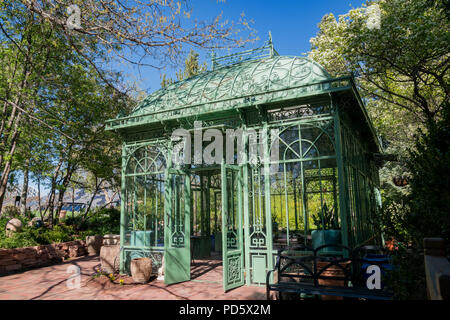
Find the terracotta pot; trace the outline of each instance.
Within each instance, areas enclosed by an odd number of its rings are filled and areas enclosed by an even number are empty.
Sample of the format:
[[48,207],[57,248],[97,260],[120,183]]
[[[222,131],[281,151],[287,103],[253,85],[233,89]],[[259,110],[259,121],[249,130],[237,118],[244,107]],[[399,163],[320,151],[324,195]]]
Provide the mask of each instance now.
[[149,280],[152,273],[152,262],[150,258],[136,258],[131,261],[130,270],[131,268],[131,274],[134,281],[134,282],[139,283],[147,283]]
[[[337,266],[333,265],[326,269],[321,275],[325,276],[329,276],[344,277],[345,275],[343,270]],[[319,279],[318,281],[319,285],[328,286],[346,286],[346,284],[344,280],[337,280]],[[337,296],[322,295],[321,298],[323,300],[343,300],[343,297]],[[328,265],[328,262],[322,261],[318,261],[317,264],[317,271],[321,270],[323,268],[327,265]],[[349,263],[348,262],[340,264],[345,268],[345,265]]]

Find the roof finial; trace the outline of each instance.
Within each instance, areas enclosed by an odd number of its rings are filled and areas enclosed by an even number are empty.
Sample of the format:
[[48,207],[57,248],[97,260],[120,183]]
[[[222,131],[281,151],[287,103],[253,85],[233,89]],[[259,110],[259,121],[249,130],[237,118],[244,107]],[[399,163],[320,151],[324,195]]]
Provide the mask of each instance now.
[[269,38],[268,41],[268,45],[270,49],[270,57],[272,58],[274,55],[274,51],[271,32],[270,30],[268,34]]
[[211,67],[213,71],[215,68],[216,60],[216,56],[214,50],[211,50],[211,55],[210,53],[211,59]]

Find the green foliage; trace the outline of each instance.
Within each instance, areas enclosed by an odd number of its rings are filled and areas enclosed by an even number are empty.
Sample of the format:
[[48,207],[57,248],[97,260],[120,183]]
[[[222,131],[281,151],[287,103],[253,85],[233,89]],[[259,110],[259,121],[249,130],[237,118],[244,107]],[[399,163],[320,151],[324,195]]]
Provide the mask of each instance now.
[[317,213],[317,215],[313,215],[313,219],[315,226],[319,229],[327,230],[332,229],[339,229],[338,219],[333,209],[329,210],[327,206],[325,203],[322,209],[322,210]]
[[[393,286],[399,298],[411,298],[424,297],[425,288],[422,249],[423,237],[444,237],[449,244],[450,226],[450,171],[449,87],[449,59],[450,45],[448,32],[450,21],[443,1],[415,0],[380,0],[369,1],[363,7],[353,9],[336,19],[332,14],[324,16],[320,23],[318,35],[311,39],[311,50],[309,57],[321,64],[334,76],[351,73],[355,75],[370,115],[378,132],[382,137],[387,153],[397,154],[399,161],[388,163],[382,168],[380,177],[382,188],[383,208],[379,217],[386,239],[394,238],[402,244],[394,256],[394,263],[397,267],[392,278]],[[369,28],[366,7],[373,4],[377,5],[380,13],[380,28]],[[406,188],[398,188],[392,184],[393,176],[405,176],[410,183]]]
[[14,217],[18,217],[20,214],[19,210],[16,206],[12,205],[7,205],[9,206],[5,206],[2,210],[2,214],[3,216],[12,218]]
[[[185,60],[184,70],[180,70],[176,72],[176,76],[178,81],[184,80],[199,74],[207,70],[206,64],[204,63],[200,65],[199,60],[199,54],[191,49],[188,56]],[[167,77],[164,73],[161,80],[161,87],[164,88],[175,82],[173,79]]]
[[120,211],[114,208],[108,209],[104,208],[97,211],[93,213],[93,217],[89,220],[89,230],[94,233],[98,235],[113,234],[120,234]]
[[392,263],[395,267],[392,271],[389,272],[389,277],[386,278],[386,285],[394,289],[394,299],[403,300],[427,300],[426,291],[426,284],[424,264],[424,259],[422,251],[412,248],[407,248],[400,244],[397,250],[396,250],[391,253]]
[[83,236],[92,235],[119,234],[120,232],[120,211],[114,208],[103,208],[97,210],[93,212],[91,217],[87,220],[83,220],[83,216],[67,217],[65,223],[66,225],[73,226],[74,229],[79,231]]
[[337,19],[331,14],[324,16],[320,23],[318,35],[311,39],[311,51],[308,56],[322,65],[334,76],[352,73],[356,75],[361,92],[366,99],[368,110],[379,133],[392,144],[410,146],[414,143],[413,134],[418,127],[425,125],[427,120],[437,118],[448,100],[449,73],[448,73],[450,45],[448,33],[442,31],[450,28],[449,21],[441,1],[417,0],[381,0],[367,2],[378,5],[380,12],[380,28],[369,28],[367,24],[369,17],[365,6],[351,10]]
[[448,242],[450,238],[450,120],[449,113],[447,109],[443,114],[443,118],[437,122],[429,122],[426,133],[422,132],[417,136],[415,149],[410,152],[410,156],[406,161],[406,167],[410,173],[408,192],[393,189],[385,193],[384,200],[384,209],[381,218],[385,228],[385,232],[388,237],[393,237],[400,241],[409,242],[421,248],[423,237],[442,237]]
[[32,232],[27,232],[27,229],[25,229],[21,232],[17,233],[10,237],[6,237],[4,230],[0,231],[0,248],[18,248],[23,247],[36,246],[40,244],[35,238]]
[[26,226],[26,220],[22,221],[24,226],[20,232],[16,232],[10,237],[6,237],[5,232],[5,226],[8,220],[3,217],[0,221],[0,248],[14,248],[49,244],[69,241],[74,240],[73,236],[74,232],[73,228],[62,225],[58,225],[51,229],[44,227],[40,228],[30,227]]
[[405,220],[409,232],[412,240],[416,243],[420,243],[424,237],[434,237],[438,236],[444,238],[448,244],[450,240],[450,113],[448,105],[443,114],[443,118],[436,123],[430,121],[427,127],[428,131],[425,133],[421,132],[417,139],[416,146],[416,150],[411,152],[411,156],[408,162],[408,167],[411,173],[410,186],[411,192],[407,199],[409,205],[410,211]]
[[84,240],[86,236],[91,235],[120,234],[120,211],[116,209],[104,209],[97,210],[92,218],[85,223],[81,224],[82,216],[70,217],[66,219],[64,224],[57,225],[52,228],[44,227],[39,228],[27,226],[28,220],[22,217],[19,217],[23,224],[22,231],[15,233],[10,237],[6,237],[5,232],[5,227],[10,218],[0,218],[0,248],[15,248],[41,245],[64,242],[75,240]]
[[415,149],[410,152],[410,157],[406,160],[406,165],[411,174],[408,193],[392,190],[386,193],[383,211],[380,217],[387,238],[393,238],[400,243],[399,250],[394,253],[394,263],[397,267],[391,280],[399,298],[406,299],[425,297],[425,272],[423,262],[423,237],[443,237],[448,244],[450,240],[450,120],[448,107],[443,114],[443,118],[437,122],[429,122],[426,133],[422,132],[417,136]]
[[199,60],[199,54],[193,50],[191,49],[188,56],[185,60],[185,64],[184,71],[181,71],[177,72],[177,77],[178,81],[184,80],[199,74],[207,70],[206,64],[204,64],[200,65]]

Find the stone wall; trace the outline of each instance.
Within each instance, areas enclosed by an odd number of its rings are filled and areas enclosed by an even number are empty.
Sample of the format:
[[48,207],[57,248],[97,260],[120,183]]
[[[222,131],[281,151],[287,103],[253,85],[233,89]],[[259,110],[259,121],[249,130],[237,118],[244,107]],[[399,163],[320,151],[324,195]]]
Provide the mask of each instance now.
[[32,268],[46,266],[62,262],[66,259],[76,257],[87,255],[86,245],[85,241],[78,240],[68,242],[30,247],[10,249],[0,249],[0,275]]

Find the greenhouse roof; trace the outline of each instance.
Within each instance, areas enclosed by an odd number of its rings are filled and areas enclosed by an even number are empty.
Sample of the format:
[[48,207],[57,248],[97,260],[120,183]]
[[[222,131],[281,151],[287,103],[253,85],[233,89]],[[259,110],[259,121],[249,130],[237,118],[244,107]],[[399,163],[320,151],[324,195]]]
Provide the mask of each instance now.
[[133,111],[131,115],[147,114],[157,111],[179,109],[202,104],[208,104],[218,101],[231,100],[265,93],[322,81],[329,79],[329,75],[318,65],[305,58],[277,56],[272,58],[267,58],[240,63],[203,73],[188,79],[174,83],[153,93],[143,100]]
[[332,78],[325,69],[315,62],[305,57],[291,56],[280,56],[273,47],[271,38],[269,33],[269,39],[263,47],[216,58],[213,54],[212,61],[212,70],[206,71],[195,76],[169,85],[154,92],[138,103],[131,113],[126,116],[120,115],[116,118],[107,121],[105,130],[132,131],[140,131],[144,128],[158,126],[185,118],[213,118],[218,116],[222,118],[250,107],[281,103],[302,98],[328,95],[332,92],[341,92],[356,99],[361,108],[360,112],[374,135],[374,131],[358,93],[352,76]]
[[180,118],[215,112],[224,111],[307,96],[333,91],[337,88],[350,88],[351,84],[348,78],[333,79],[320,65],[304,57],[277,56],[276,55],[253,60],[248,60],[218,67],[195,76],[172,84],[156,91],[141,101],[128,116],[115,118],[107,122],[107,129],[112,130],[138,126]]

